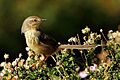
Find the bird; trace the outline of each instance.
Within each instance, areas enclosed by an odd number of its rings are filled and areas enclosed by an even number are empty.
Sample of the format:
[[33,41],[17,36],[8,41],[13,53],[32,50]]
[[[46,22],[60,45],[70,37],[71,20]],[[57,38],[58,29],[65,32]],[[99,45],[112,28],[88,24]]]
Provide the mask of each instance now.
[[42,22],[43,22],[47,19],[43,19],[37,16],[30,16],[26,18],[23,22],[21,29],[21,33],[24,34],[27,46],[31,49],[29,50],[32,50],[36,55],[40,55],[44,57],[47,57],[51,55],[57,50],[59,45],[58,43],[54,38],[50,37],[43,32],[40,28],[42,27],[40,26]]
[[102,46],[100,45],[70,45],[62,44],[64,45],[58,44],[58,43],[55,39],[51,37],[44,33],[41,29],[41,23],[45,21],[47,19],[42,19],[41,17],[35,16],[30,16],[26,18],[23,22],[21,29],[21,33],[24,34],[26,41],[27,46],[37,55],[40,55],[45,58],[42,60],[45,60],[55,52],[61,49],[81,49],[81,50],[85,49],[96,48],[98,46]]

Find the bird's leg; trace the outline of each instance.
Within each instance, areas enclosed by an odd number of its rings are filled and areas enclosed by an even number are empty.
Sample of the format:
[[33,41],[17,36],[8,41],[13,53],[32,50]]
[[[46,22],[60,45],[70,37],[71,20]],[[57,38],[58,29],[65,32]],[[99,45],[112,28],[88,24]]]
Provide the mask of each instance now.
[[52,59],[56,62],[57,62],[55,58],[51,55]]
[[39,65],[42,65],[47,59],[49,57],[42,54],[41,55],[39,59],[41,60],[38,61]]
[[41,53],[40,60],[43,61],[45,60],[45,56],[42,54]]
[[39,60],[31,65],[32,70],[33,70],[39,67],[40,65],[41,67],[43,63],[47,60],[48,56],[40,55]]

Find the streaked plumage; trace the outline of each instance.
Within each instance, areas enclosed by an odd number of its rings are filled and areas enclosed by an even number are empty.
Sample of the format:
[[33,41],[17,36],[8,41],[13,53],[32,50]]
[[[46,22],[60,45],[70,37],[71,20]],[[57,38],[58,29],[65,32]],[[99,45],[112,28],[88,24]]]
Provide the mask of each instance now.
[[39,55],[43,54],[44,55],[52,55],[52,53],[53,53],[57,50],[58,46],[58,43],[53,39],[48,36],[40,30],[40,24],[42,23],[42,19],[36,16],[31,16],[27,18],[26,18],[23,23],[21,30],[21,33],[24,33],[26,41],[27,46],[32,50],[36,53],[35,54]]

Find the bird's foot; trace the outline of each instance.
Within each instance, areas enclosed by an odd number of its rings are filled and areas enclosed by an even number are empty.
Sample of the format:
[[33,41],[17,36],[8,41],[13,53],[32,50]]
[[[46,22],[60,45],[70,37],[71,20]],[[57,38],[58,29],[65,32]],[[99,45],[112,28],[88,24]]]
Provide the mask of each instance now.
[[41,55],[40,58],[41,61],[44,61],[45,60],[45,56],[43,55]]
[[30,57],[35,55],[34,51],[31,50],[27,52],[28,56]]
[[48,56],[41,55],[40,57],[39,64],[41,64],[41,65],[47,60]]
[[39,60],[31,65],[32,70],[34,70],[43,65],[47,59],[49,57],[47,56],[41,55],[39,58]]

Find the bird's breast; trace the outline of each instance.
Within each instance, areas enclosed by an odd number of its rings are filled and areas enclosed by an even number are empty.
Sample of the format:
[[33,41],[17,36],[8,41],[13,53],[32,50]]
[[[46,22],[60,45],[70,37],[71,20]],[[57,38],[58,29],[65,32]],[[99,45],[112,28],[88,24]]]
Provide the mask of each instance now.
[[29,48],[35,48],[35,46],[39,44],[39,38],[38,38],[40,34],[40,32],[34,30],[30,30],[26,32],[25,33],[26,43]]

